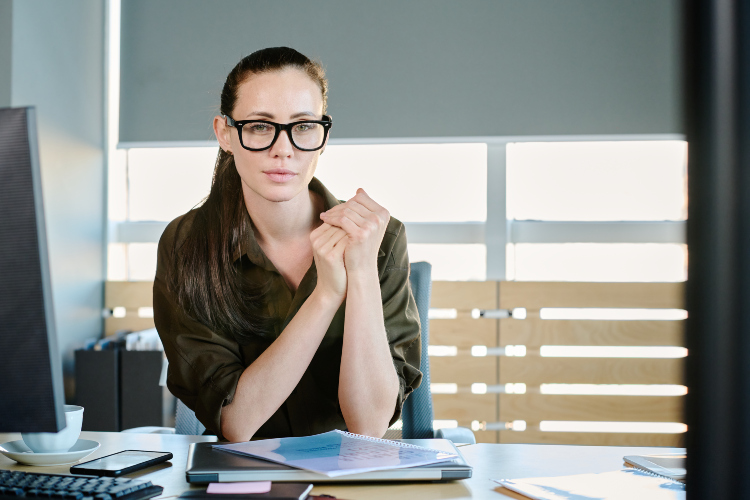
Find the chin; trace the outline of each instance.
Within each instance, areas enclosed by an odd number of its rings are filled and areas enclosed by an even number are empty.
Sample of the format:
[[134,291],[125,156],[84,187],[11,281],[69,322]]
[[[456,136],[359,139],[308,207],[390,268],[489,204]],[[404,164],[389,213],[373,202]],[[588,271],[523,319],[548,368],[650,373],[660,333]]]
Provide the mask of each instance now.
[[272,202],[284,202],[292,200],[302,192],[307,190],[307,185],[303,186],[296,182],[283,185],[270,185],[260,186],[259,189],[253,189],[256,193],[265,199]]

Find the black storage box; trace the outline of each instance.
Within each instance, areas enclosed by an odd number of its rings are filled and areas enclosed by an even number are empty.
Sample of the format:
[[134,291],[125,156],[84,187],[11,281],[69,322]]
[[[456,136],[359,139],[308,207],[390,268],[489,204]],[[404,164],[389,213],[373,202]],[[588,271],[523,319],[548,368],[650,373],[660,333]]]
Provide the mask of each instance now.
[[84,408],[83,431],[117,431],[142,426],[162,426],[163,388],[158,384],[162,366],[163,353],[159,351],[130,351],[117,349],[100,351],[86,350],[75,351],[75,361],[76,403]]

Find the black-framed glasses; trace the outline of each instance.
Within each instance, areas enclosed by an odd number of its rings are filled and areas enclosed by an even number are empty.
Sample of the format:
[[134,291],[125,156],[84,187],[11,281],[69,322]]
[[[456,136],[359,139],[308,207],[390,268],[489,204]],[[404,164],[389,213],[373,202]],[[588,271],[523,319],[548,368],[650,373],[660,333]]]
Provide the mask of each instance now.
[[286,131],[292,145],[302,151],[315,151],[321,149],[325,143],[329,131],[332,126],[331,116],[323,115],[322,120],[306,120],[283,124],[262,120],[251,120],[235,121],[230,116],[225,116],[227,124],[236,128],[243,148],[252,151],[265,151],[274,145],[282,131]]

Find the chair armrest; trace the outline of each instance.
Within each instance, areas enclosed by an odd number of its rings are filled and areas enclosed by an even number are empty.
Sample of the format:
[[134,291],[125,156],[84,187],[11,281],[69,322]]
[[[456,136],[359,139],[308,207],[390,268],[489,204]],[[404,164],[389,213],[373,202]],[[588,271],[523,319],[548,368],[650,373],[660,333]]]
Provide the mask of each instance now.
[[444,428],[438,429],[435,433],[435,437],[438,438],[448,439],[454,443],[461,443],[476,444],[476,440],[474,434],[470,429],[463,427],[456,428]]
[[123,430],[119,432],[126,433],[135,433],[158,434],[175,434],[175,428],[152,426],[144,426],[128,429]]

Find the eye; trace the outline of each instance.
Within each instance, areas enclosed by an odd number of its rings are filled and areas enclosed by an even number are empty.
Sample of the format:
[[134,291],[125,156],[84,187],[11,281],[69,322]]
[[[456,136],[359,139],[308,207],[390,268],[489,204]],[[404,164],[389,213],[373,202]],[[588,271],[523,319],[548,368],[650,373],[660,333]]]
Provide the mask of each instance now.
[[255,133],[266,133],[274,130],[274,127],[265,123],[258,122],[254,123],[250,123],[245,126],[250,132]]
[[315,123],[302,122],[304,123],[302,123],[298,124],[294,127],[296,132],[308,132],[313,130],[319,125]]

